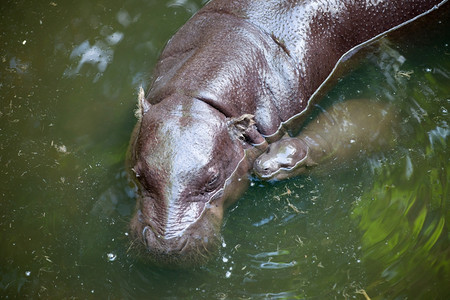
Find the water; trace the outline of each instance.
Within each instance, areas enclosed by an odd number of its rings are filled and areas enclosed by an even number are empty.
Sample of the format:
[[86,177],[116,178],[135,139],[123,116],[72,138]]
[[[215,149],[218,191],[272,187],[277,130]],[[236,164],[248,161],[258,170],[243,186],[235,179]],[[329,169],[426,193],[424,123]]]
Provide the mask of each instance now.
[[223,228],[223,242],[218,255],[207,265],[194,270],[167,270],[148,266],[128,255],[128,223],[134,208],[133,190],[127,182],[124,170],[124,159],[130,133],[135,122],[133,115],[139,84],[146,85],[158,55],[168,38],[202,5],[202,1],[82,1],[76,3],[56,1],[43,2],[3,1],[0,5],[0,60],[0,295],[5,298],[194,298],[217,299],[256,298],[341,298],[364,299],[364,292],[374,299],[444,299],[449,297],[449,263],[448,210],[449,200],[448,149],[450,94],[450,43],[448,18],[436,19],[432,28],[420,29],[413,35],[384,42],[365,53],[348,76],[341,78],[324,99],[323,105],[352,98],[372,98],[395,103],[399,111],[400,123],[398,144],[384,153],[360,158],[344,166],[273,184],[255,181],[241,200],[229,210]]

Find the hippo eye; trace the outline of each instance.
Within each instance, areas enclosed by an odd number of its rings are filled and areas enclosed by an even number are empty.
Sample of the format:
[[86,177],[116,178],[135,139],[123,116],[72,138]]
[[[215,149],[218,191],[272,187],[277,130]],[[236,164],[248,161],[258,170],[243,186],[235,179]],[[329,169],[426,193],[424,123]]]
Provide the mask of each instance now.
[[217,188],[217,187],[219,183],[219,173],[214,173],[209,179],[206,185],[205,190],[208,192],[210,192]]

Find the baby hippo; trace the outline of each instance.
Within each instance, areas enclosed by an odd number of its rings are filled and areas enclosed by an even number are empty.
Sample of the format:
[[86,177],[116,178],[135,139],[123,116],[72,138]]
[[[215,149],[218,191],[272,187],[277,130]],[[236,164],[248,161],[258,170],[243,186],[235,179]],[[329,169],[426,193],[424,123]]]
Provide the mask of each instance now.
[[296,176],[308,172],[312,167],[335,161],[339,163],[347,161],[361,154],[379,151],[387,148],[394,140],[394,133],[393,128],[395,116],[394,110],[390,105],[363,99],[357,99],[335,104],[325,111],[303,129],[298,136],[294,137],[285,136],[280,140],[271,144],[265,153],[258,157],[254,164],[254,173],[263,180],[280,180]]

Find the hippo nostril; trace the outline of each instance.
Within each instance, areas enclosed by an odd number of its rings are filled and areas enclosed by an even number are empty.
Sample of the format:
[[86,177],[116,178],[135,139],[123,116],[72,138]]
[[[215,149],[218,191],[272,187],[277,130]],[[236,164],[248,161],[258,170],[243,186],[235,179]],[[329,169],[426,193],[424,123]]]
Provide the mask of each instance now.
[[147,247],[154,247],[156,243],[157,244],[158,244],[158,240],[162,237],[150,226],[148,225],[143,227],[142,233],[143,239]]
[[256,172],[261,174],[265,174],[270,171],[270,166],[266,163],[261,162],[260,160],[256,160],[254,166],[254,168]]
[[150,241],[150,234],[152,233],[149,233],[150,228],[147,226],[145,226],[142,231],[142,236],[144,244],[147,248],[148,248],[151,242]]
[[152,233],[148,233],[146,232],[151,231],[150,227],[149,226],[145,226],[142,231],[142,234],[143,238],[147,245],[149,244],[149,235]]
[[185,252],[188,247],[189,242],[189,238],[185,238],[185,239],[181,241],[179,248],[180,250],[178,251],[182,252]]
[[269,161],[268,161],[264,163],[262,167],[263,170],[266,171],[270,171],[273,167],[271,162]]

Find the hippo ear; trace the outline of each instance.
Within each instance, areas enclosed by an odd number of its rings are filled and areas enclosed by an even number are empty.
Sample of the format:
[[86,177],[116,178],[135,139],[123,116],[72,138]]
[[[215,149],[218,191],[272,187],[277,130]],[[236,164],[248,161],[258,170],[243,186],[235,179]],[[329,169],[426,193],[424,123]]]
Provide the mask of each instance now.
[[145,98],[145,94],[144,89],[140,85],[138,96],[138,106],[135,112],[135,116],[140,120],[142,119],[143,115],[149,111],[151,106],[151,104],[147,102]]
[[245,114],[236,118],[232,118],[228,120],[228,127],[231,134],[235,137],[242,141],[251,145],[258,145],[264,143],[265,141],[264,137],[259,133],[255,125],[256,124],[254,120],[254,115],[249,114]]

